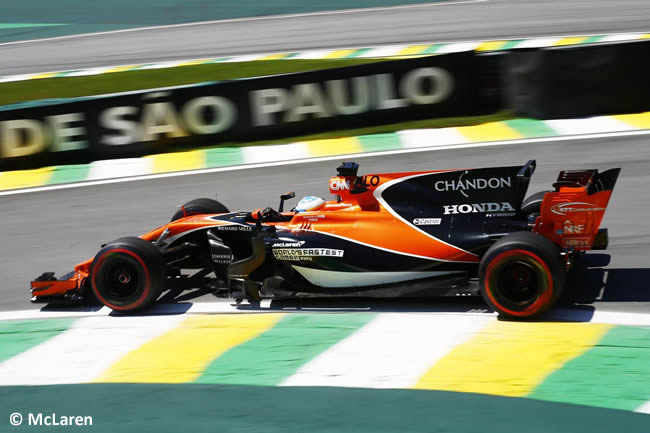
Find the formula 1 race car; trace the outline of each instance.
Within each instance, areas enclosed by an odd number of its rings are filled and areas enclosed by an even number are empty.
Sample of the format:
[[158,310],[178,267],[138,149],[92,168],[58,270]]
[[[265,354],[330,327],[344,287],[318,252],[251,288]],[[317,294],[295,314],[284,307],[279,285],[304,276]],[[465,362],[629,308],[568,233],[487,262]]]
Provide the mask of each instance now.
[[231,212],[216,200],[200,198],[181,206],[167,224],[139,237],[123,237],[107,244],[91,259],[77,265],[74,271],[57,280],[51,271],[31,282],[32,302],[48,302],[55,300],[79,301],[92,296],[114,310],[127,312],[141,309],[156,301],[164,290],[202,289],[221,295],[257,302],[261,299],[294,296],[377,296],[481,294],[489,306],[505,317],[524,318],[539,316],[559,299],[575,254],[588,250],[607,248],[608,231],[599,227],[621,169],[561,171],[551,191],[538,192],[523,200],[537,163],[530,161],[523,166],[359,175],[357,163],[344,163],[337,168],[338,175],[329,179],[329,188],[335,199],[328,201],[318,197],[304,197],[290,212],[283,211],[285,201],[295,197],[293,192],[281,196],[278,211],[269,207],[248,212]]

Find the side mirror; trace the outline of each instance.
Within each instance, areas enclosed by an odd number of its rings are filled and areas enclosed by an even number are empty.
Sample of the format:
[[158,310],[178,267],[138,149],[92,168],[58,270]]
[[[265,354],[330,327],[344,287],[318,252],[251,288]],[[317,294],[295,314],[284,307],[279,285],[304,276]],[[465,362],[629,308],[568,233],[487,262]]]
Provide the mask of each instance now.
[[284,201],[285,201],[289,199],[295,198],[295,192],[289,192],[280,196],[280,202],[278,210],[279,212],[283,212]]

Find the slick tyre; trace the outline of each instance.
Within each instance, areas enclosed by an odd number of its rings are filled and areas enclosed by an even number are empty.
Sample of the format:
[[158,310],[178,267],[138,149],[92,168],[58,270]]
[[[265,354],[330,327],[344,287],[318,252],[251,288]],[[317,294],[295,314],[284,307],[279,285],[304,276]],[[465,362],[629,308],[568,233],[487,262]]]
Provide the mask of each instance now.
[[541,207],[542,202],[546,193],[552,191],[542,191],[535,193],[525,199],[522,203],[521,207],[521,211],[522,215],[527,216],[533,213],[540,213]]
[[486,303],[503,317],[523,320],[535,318],[547,311],[561,296],[565,282],[565,272],[559,249],[549,240],[538,234],[530,232],[518,232],[506,236],[494,243],[486,252],[481,261],[479,269],[479,280],[481,293]]
[[93,294],[103,304],[117,311],[130,312],[142,309],[153,303],[159,296],[165,286],[166,278],[166,269],[164,260],[158,248],[148,241],[135,237],[124,237],[108,244],[98,252],[92,263],[89,277]]
[[172,217],[171,222],[188,216],[202,214],[210,214],[229,213],[228,208],[221,203],[213,199],[205,198],[199,198],[190,201],[181,206]]

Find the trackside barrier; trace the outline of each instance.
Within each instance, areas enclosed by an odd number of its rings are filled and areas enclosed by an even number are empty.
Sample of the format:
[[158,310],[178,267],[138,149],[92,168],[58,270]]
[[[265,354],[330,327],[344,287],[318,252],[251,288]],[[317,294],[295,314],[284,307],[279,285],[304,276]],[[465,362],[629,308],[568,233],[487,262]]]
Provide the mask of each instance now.
[[[277,138],[344,128],[351,128],[434,117],[469,116],[492,112],[498,109],[494,62],[490,62],[491,67],[480,68],[481,57],[472,51],[442,55],[380,62],[350,67],[201,84],[74,99],[44,101],[0,107],[0,171],[56,164],[82,163],[100,159],[120,158],[216,144],[226,142]],[[492,71],[484,77],[483,70]]]
[[555,48],[512,50],[505,55],[502,79],[506,102],[506,106],[517,114],[541,119],[578,117],[609,114],[641,112],[650,110],[650,40],[617,44]]

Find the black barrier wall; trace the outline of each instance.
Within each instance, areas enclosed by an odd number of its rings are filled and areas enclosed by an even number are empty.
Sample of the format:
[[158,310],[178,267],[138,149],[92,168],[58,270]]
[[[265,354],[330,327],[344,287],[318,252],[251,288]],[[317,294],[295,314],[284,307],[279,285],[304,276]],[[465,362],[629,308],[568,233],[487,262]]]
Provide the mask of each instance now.
[[556,118],[563,118],[646,111],[650,109],[650,41],[594,46],[523,50],[514,50],[505,55],[502,83],[505,93],[505,105],[517,114],[541,119]]
[[[387,61],[351,67],[127,93],[12,109],[0,110],[1,169],[19,168],[120,157],[136,156],[182,148],[217,144],[222,142],[277,138],[337,129],[350,128],[427,118],[475,115],[497,110],[498,96],[493,88],[495,79],[488,77],[483,85],[477,56],[473,51],[412,59]],[[494,74],[494,62],[490,61],[488,69]]]

